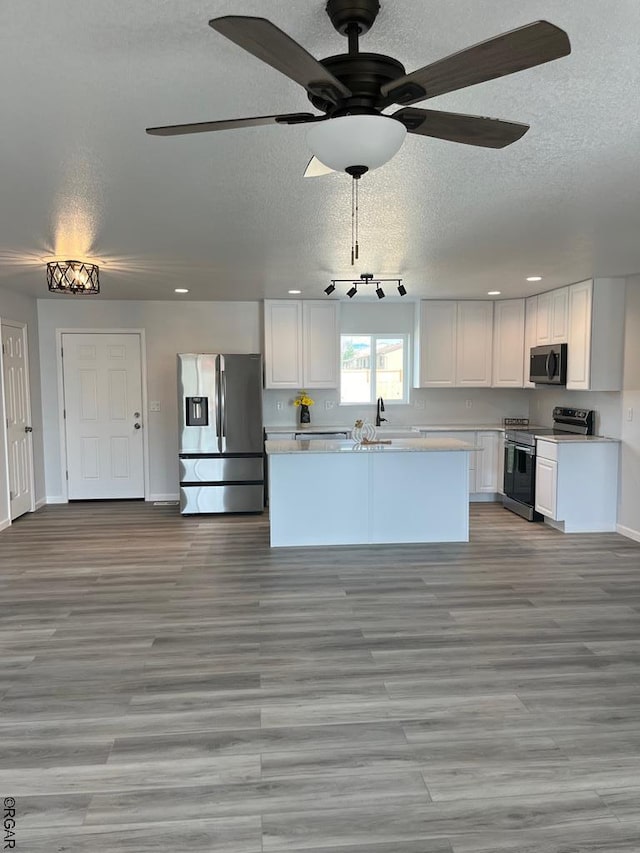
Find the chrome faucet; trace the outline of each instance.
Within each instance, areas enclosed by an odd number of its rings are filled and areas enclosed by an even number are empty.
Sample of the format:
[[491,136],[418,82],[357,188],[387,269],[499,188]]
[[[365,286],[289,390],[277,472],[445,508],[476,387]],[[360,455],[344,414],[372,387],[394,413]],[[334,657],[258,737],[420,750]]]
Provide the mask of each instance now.
[[375,423],[376,427],[380,426],[382,422],[386,422],[388,419],[381,417],[381,412],[384,412],[385,410],[384,402],[382,397],[377,398],[377,404],[376,419]]

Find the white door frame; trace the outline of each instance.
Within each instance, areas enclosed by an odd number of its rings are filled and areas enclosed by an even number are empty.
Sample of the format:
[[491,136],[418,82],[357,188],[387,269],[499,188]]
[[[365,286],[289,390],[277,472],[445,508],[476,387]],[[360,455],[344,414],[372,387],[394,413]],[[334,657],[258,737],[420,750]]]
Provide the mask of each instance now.
[[56,353],[58,400],[58,415],[60,442],[60,470],[62,487],[61,491],[62,503],[68,503],[67,458],[66,427],[64,412],[64,388],[62,346],[62,335],[67,334],[134,334],[140,336],[141,360],[142,402],[143,424],[143,461],[144,483],[144,500],[148,502],[150,493],[149,474],[148,414],[147,393],[147,375],[145,330],[141,328],[76,328],[56,329]]
[[[3,354],[0,347],[0,414],[2,418],[2,450],[4,457],[5,475],[4,489],[6,497],[8,512],[8,520],[6,524],[2,524],[2,519],[0,519],[0,529],[12,525],[10,501],[9,458],[7,429],[6,424],[6,407],[4,389],[4,371]],[[0,317],[0,328],[4,325],[22,330],[23,346],[27,387],[26,400],[30,424],[32,424],[31,397],[31,385],[28,343],[28,327],[26,323]],[[31,500],[29,512],[34,512],[36,508],[35,495],[35,479],[33,445],[33,433],[30,442],[30,469],[31,485],[30,490]]]

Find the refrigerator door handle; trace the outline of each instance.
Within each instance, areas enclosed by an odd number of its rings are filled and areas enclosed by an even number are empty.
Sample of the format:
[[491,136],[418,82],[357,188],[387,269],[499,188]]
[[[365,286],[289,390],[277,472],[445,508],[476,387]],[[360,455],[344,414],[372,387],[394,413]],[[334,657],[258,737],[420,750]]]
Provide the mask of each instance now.
[[215,391],[216,397],[216,429],[218,445],[218,452],[223,452],[222,441],[222,420],[223,414],[222,410],[223,406],[223,402],[221,384],[221,371],[220,364],[221,356],[216,357],[215,377],[216,387]]
[[226,438],[227,432],[227,413],[226,409],[227,397],[227,387],[226,372],[223,368],[221,371],[221,385],[222,407],[222,430],[221,435]]

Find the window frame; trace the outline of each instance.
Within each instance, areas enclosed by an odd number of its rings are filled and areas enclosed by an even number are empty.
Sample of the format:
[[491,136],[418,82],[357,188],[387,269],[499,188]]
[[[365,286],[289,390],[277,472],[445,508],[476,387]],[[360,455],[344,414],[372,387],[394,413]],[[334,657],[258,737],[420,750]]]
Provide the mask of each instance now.
[[[340,346],[339,351],[339,406],[356,406],[375,405],[379,394],[376,393],[378,368],[377,361],[377,340],[382,339],[395,338],[401,340],[403,345],[403,388],[402,399],[394,400],[384,399],[385,406],[390,405],[408,405],[410,401],[410,378],[409,374],[410,362],[410,352],[411,334],[406,332],[340,332],[339,339]],[[342,364],[342,342],[344,337],[361,337],[370,339],[370,367],[368,368],[371,372],[371,396],[369,401],[350,402],[342,400],[343,369]]]

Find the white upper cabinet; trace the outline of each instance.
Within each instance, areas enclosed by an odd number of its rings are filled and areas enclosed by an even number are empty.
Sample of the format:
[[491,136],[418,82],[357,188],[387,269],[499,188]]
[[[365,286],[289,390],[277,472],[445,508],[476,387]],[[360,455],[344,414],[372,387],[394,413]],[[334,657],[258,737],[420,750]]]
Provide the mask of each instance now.
[[457,332],[456,383],[457,387],[487,387],[491,385],[493,322],[493,303],[488,301],[461,301],[457,307]]
[[477,301],[425,300],[420,303],[418,328],[416,334],[418,356],[414,380],[414,387],[487,387],[491,385],[491,373],[493,310],[493,303],[488,301]]
[[415,387],[454,387],[456,383],[456,355],[457,303],[453,301],[429,301],[420,302],[419,328],[416,335],[419,357],[414,379]]
[[336,301],[303,301],[303,384],[305,388],[338,388],[339,344],[338,309],[340,304]]
[[525,319],[525,299],[513,299],[494,302],[493,374],[492,385],[496,387],[523,387],[524,365],[521,355],[524,347]]
[[284,389],[317,388],[336,388],[338,383],[339,345],[339,301],[265,300],[264,306],[265,356],[265,388]]
[[558,343],[566,343],[568,336],[568,307],[569,287],[564,287],[551,292],[551,319],[550,328],[551,344]]
[[552,294],[550,292],[538,294],[537,299],[536,334],[536,345],[543,345],[551,343]]
[[528,388],[534,388],[536,384],[529,382],[530,368],[530,349],[537,345],[537,296],[533,296],[525,299],[525,320],[524,341],[523,364],[523,387]]
[[623,279],[608,278],[584,281],[570,286],[568,290],[568,339],[567,390],[617,391],[622,388],[623,368],[625,283]]

